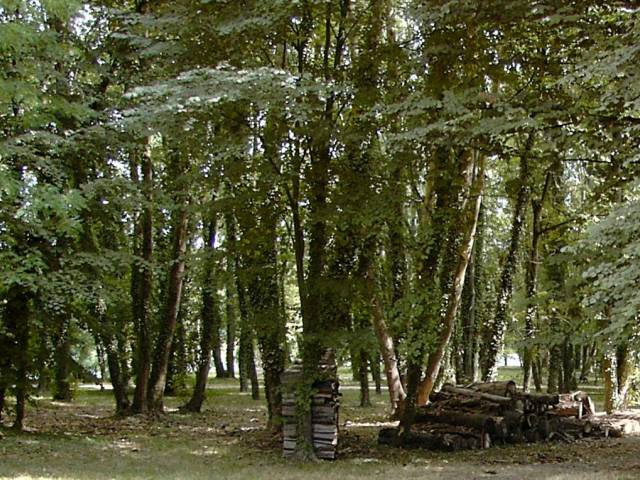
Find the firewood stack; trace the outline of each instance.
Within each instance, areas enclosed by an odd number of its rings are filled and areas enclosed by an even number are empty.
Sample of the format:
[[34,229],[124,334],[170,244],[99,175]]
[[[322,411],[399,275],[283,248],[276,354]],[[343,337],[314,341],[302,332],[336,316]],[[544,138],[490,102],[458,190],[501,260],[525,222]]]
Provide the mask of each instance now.
[[[314,452],[319,459],[335,459],[338,442],[339,383],[337,379],[337,369],[333,355],[330,351],[324,355],[319,367],[322,380],[316,381],[313,386],[314,394],[311,401],[312,407],[312,425]],[[296,415],[296,386],[302,381],[302,367],[301,363],[296,363],[282,374],[281,379],[284,391],[282,412],[283,422],[283,453],[285,457],[292,456],[295,452],[298,433],[298,419]]]
[[383,429],[379,434],[379,443],[384,444],[400,443],[409,446],[452,451],[464,449],[487,449],[493,444],[535,442],[556,439],[568,442],[586,436],[601,436],[616,435],[609,426],[604,427],[600,422],[591,420],[595,412],[593,402],[584,392],[563,395],[520,392],[513,381],[501,382],[477,383],[462,387],[447,384],[438,392],[433,393],[427,406],[418,408],[412,430],[403,434],[394,428]]

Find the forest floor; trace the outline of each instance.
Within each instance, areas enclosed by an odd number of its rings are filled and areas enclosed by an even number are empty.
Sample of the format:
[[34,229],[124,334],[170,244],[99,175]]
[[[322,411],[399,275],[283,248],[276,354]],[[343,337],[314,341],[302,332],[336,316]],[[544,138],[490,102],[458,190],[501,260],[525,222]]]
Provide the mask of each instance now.
[[176,409],[185,399],[167,398],[168,414],[153,419],[142,416],[114,418],[111,393],[84,388],[80,388],[74,403],[55,402],[48,398],[36,398],[29,408],[25,433],[17,435],[6,429],[0,430],[0,478],[41,479],[180,478],[209,479],[337,479],[418,478],[466,480],[486,478],[519,480],[525,478],[564,480],[640,479],[640,435],[616,439],[582,440],[572,444],[552,443],[495,447],[489,450],[443,453],[378,446],[376,442],[377,431],[386,420],[387,396],[372,394],[373,408],[358,408],[358,390],[348,381],[343,389],[339,457],[338,461],[307,464],[282,459],[278,440],[265,431],[266,410],[263,401],[254,401],[246,394],[240,393],[234,380],[212,380],[203,414],[179,414]]

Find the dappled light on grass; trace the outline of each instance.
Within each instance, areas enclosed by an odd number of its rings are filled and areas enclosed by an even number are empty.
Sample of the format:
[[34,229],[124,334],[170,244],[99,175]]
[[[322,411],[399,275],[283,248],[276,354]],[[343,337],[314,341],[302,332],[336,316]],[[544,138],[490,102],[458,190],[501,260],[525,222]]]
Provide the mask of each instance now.
[[[421,450],[405,450],[376,444],[379,428],[396,424],[388,420],[386,395],[372,395],[373,408],[360,408],[357,389],[345,389],[341,400],[338,460],[309,465],[281,459],[281,438],[266,430],[266,411],[263,401],[256,401],[237,392],[237,384],[227,381],[220,383],[214,380],[202,413],[198,414],[169,413],[153,417],[140,415],[121,418],[113,417],[112,398],[108,392],[80,390],[73,404],[56,405],[48,399],[37,400],[26,420],[35,431],[18,436],[7,430],[0,444],[0,478],[49,479],[94,479],[187,478],[202,479],[221,478],[235,480],[262,478],[320,480],[331,478],[346,480],[361,478],[387,479],[400,474],[403,479],[427,478],[453,480],[478,478],[517,479],[530,477],[568,480],[603,479],[638,479],[640,438],[625,438],[606,441],[584,441],[569,445],[555,443],[499,447],[486,451],[440,453]],[[166,403],[173,413],[185,401],[182,397],[168,397]]]

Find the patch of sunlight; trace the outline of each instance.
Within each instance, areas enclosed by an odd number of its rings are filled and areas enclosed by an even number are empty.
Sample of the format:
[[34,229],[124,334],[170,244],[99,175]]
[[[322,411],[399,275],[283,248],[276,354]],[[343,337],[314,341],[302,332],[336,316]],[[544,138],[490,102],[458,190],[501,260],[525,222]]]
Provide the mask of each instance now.
[[351,460],[351,463],[359,465],[361,464],[380,463],[380,460],[376,458],[356,458]]
[[382,428],[383,427],[396,427],[399,425],[399,421],[385,422],[355,422],[347,420],[342,425],[347,428],[370,427]]
[[221,452],[220,449],[204,445],[202,448],[191,451],[190,454],[196,456],[203,457],[221,456],[224,452]]

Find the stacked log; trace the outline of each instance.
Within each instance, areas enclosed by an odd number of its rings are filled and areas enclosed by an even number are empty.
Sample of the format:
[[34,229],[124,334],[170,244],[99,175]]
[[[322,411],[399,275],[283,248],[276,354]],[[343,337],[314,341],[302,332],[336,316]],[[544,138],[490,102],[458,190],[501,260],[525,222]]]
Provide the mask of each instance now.
[[519,392],[514,381],[500,382],[476,383],[465,386],[446,385],[439,391],[430,395],[430,404],[417,410],[411,431],[400,434],[397,429],[384,429],[379,436],[379,444],[400,443],[407,446],[450,451],[464,449],[487,448],[494,444],[533,442],[552,440],[570,441],[587,436],[605,436],[614,434],[610,426],[601,429],[599,424],[591,421],[595,412],[592,400],[583,391],[565,395]]
[[[326,354],[319,366],[320,372],[323,379],[315,382],[313,386],[313,395],[311,399],[311,423],[314,451],[316,456],[321,459],[335,459],[338,442],[339,384],[337,377],[337,370],[332,354]],[[299,422],[296,414],[296,387],[302,381],[302,365],[298,363],[285,371],[281,377],[284,392],[282,413],[283,421],[283,453],[286,458],[295,454]]]

